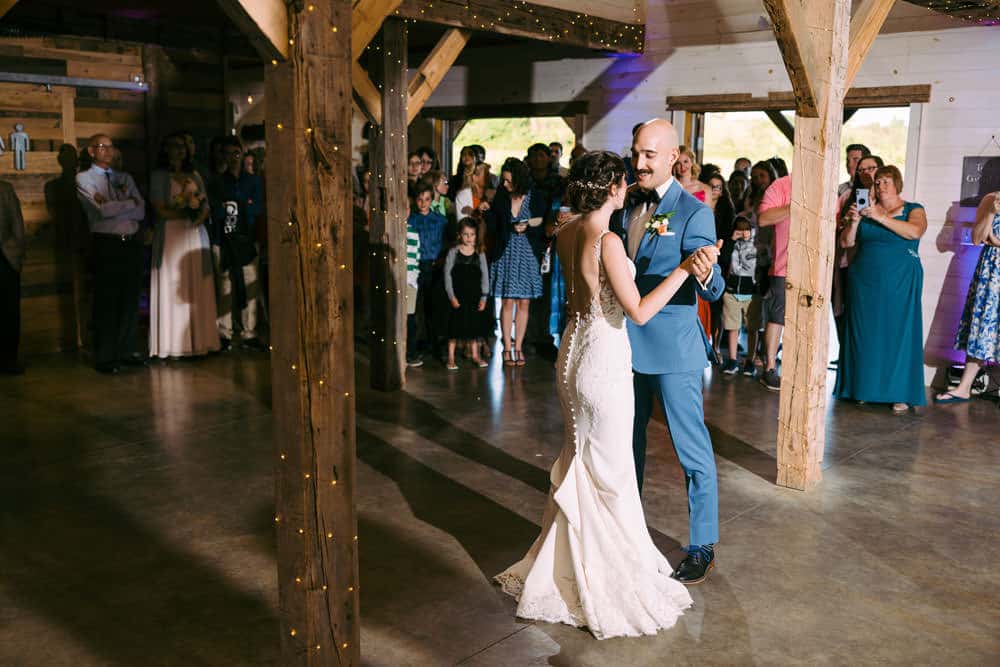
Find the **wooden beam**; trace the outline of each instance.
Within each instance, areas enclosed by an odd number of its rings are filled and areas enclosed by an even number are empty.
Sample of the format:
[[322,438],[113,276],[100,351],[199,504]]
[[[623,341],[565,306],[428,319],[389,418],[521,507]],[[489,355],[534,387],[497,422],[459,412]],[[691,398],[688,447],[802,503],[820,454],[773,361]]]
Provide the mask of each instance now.
[[845,124],[857,113],[858,109],[856,108],[844,108],[843,115],[843,124]]
[[478,118],[507,118],[540,117],[586,115],[589,109],[588,101],[571,101],[568,102],[483,105],[474,105],[439,107],[425,107],[420,115],[425,118],[438,118],[443,120],[462,121]]
[[766,110],[765,114],[783,135],[788,139],[790,143],[794,144],[795,138],[795,133],[794,126],[782,112],[777,110]]
[[266,173],[270,270],[272,408],[275,422],[276,510],[277,553],[282,665],[360,665],[357,524],[355,510],[355,370],[353,326],[350,30],[330,31],[329,25],[349,26],[351,14],[350,0],[326,0],[292,16],[298,32],[288,61],[266,69],[266,138],[269,154],[275,157]]
[[[710,112],[745,111],[787,110],[795,108],[795,98],[793,92],[771,92],[765,97],[755,97],[749,93],[737,93],[679,96],[670,96],[665,99],[669,110],[680,110]],[[845,107],[856,109],[892,106],[905,106],[916,103],[926,103],[930,101],[931,88],[929,84],[857,88],[850,89],[845,96],[844,103]]]
[[412,122],[445,76],[471,37],[471,33],[465,30],[450,29],[440,40],[423,62],[408,86],[408,99],[407,114],[408,124]]
[[0,19],[4,16],[17,4],[18,0],[0,0]]
[[405,384],[406,321],[406,227],[409,211],[406,170],[407,142],[407,118],[405,89],[407,85],[407,42],[404,21],[397,19],[387,19],[383,25],[381,48],[372,59],[372,74],[382,85],[382,126],[377,128],[370,140],[371,192],[370,238],[371,294],[370,376],[372,388],[387,391],[399,389]]
[[876,37],[879,33],[896,0],[862,0],[851,20],[850,29],[849,54],[845,84],[848,88],[852,85],[855,78]]
[[645,24],[641,22],[631,23],[585,16],[578,12],[504,0],[435,0],[431,7],[426,0],[403,0],[396,13],[400,17],[456,27],[521,37],[565,45],[624,53],[643,52]]
[[796,114],[787,270],[785,289],[786,298],[777,455],[777,484],[805,491],[821,481],[826,423],[829,310],[837,211],[836,203],[841,159],[840,148],[851,0],[828,0],[798,5],[802,27],[795,28],[794,40],[808,51],[802,55],[818,66],[811,70],[816,117]]
[[352,38],[352,57],[355,61],[360,57],[380,29],[385,19],[399,7],[401,0],[359,0],[353,8],[351,28]]
[[382,94],[371,80],[366,71],[357,61],[352,61],[352,81],[354,98],[364,115],[375,125],[382,125]]
[[289,26],[287,5],[284,0],[217,0],[220,7],[235,24],[242,34],[248,38],[255,49],[263,58],[285,60],[289,53]]
[[783,58],[788,75],[792,84],[797,113],[810,117],[817,117],[820,102],[817,98],[817,91],[812,80],[815,75],[814,68],[810,66],[809,31],[811,26],[807,23],[805,15],[810,9],[796,0],[763,0],[763,4],[770,18],[774,34]]

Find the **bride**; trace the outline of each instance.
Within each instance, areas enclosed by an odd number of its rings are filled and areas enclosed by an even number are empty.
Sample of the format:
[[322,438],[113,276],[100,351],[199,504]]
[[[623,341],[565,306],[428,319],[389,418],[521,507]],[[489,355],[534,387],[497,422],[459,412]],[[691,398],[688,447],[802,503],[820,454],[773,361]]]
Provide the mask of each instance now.
[[645,297],[640,297],[634,281],[634,268],[618,235],[607,233],[611,214],[623,206],[627,190],[624,161],[612,152],[590,152],[578,160],[571,171],[566,200],[579,217],[561,227],[555,244],[567,287],[567,320],[557,361],[558,392],[566,428],[564,446],[550,473],[551,488],[542,520],[542,531],[523,559],[495,577],[504,591],[518,600],[517,616],[587,628],[598,639],[649,634],[671,627],[692,601],[684,585],[670,577],[673,568],[653,543],[648,532],[638,490],[632,451],[633,413],[631,351],[625,325],[626,316],[641,325],[661,310],[692,273],[695,263],[716,260],[718,250],[713,246],[697,250]]

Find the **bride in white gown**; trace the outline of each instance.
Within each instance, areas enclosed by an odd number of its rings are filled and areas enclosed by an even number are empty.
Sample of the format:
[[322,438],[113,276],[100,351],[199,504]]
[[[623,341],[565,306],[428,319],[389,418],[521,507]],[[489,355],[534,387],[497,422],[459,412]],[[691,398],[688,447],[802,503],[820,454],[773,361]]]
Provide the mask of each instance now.
[[561,227],[556,244],[568,291],[567,323],[557,361],[558,392],[566,428],[564,445],[550,472],[551,488],[543,516],[541,533],[523,559],[495,577],[504,591],[518,600],[518,617],[586,627],[597,639],[650,634],[671,626],[692,602],[685,586],[670,577],[673,568],[653,543],[647,528],[637,486],[632,444],[634,408],[631,351],[625,325],[626,316],[641,325],[659,311],[689,277],[696,262],[716,261],[716,247],[702,248],[686,260],[645,297],[640,297],[634,282],[634,268],[620,239],[607,231],[612,213],[623,206],[626,190],[624,162],[616,154],[590,152],[575,163],[565,198],[581,216]]

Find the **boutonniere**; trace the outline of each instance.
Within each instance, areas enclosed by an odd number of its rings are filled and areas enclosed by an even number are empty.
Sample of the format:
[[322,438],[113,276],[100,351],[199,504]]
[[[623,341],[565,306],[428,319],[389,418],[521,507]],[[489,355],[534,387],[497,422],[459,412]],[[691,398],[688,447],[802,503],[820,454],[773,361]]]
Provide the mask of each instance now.
[[674,232],[669,231],[669,221],[672,216],[676,214],[676,210],[664,213],[660,213],[653,215],[645,225],[646,232],[652,237],[659,235],[664,236],[673,235]]

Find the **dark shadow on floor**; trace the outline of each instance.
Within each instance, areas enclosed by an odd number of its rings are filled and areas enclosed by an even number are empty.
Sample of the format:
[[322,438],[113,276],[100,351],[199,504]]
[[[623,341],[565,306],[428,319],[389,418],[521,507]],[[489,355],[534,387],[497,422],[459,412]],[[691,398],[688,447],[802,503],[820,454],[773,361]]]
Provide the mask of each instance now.
[[358,403],[358,412],[370,419],[403,427],[411,430],[428,440],[454,453],[516,479],[546,494],[550,486],[549,472],[513,456],[473,434],[457,427],[442,416],[436,407],[405,392],[397,392],[390,394],[370,392],[363,403]]
[[279,655],[278,619],[264,599],[233,588],[223,577],[189,553],[167,542],[108,499],[94,492],[83,465],[63,460],[58,465],[39,468],[7,466],[0,475],[0,586],[20,607],[65,630],[89,652],[111,665],[221,665],[274,663]]
[[775,458],[733,435],[714,426],[706,424],[710,433],[715,454],[731,462],[756,475],[771,484],[776,484],[777,466]]

